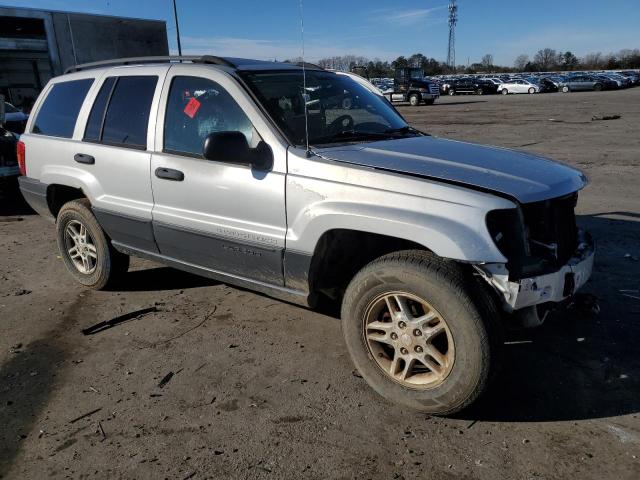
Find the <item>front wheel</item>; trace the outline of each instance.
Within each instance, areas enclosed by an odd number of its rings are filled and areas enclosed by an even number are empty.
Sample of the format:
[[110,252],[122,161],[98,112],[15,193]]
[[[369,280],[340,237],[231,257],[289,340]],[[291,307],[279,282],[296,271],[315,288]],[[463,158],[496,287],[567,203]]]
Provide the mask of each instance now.
[[503,96],[504,95],[508,95],[509,92],[508,91],[506,88],[503,88],[501,92]]
[[535,92],[535,88],[531,87],[528,89],[528,93],[530,94],[534,94]]
[[483,89],[482,88],[478,88],[476,92],[478,96],[479,95],[483,95],[484,93]]
[[570,90],[571,89],[567,86],[563,86],[562,88],[562,92],[564,93],[568,93]]
[[342,305],[343,332],[348,349],[357,369],[372,388],[390,401],[424,412],[438,414],[449,414],[462,410],[476,400],[485,389],[494,369],[501,343],[495,307],[488,296],[471,275],[467,276],[458,265],[445,261],[430,253],[418,251],[406,251],[386,255],[371,263],[358,273],[348,286]]
[[411,106],[418,106],[420,102],[420,98],[416,94],[412,94],[409,98],[409,102]]
[[434,105],[435,101],[435,99],[426,99],[428,100],[424,100],[425,105]]
[[98,290],[103,289],[112,284],[129,269],[129,257],[115,250],[111,244],[91,211],[89,201],[85,199],[70,201],[62,207],[56,221],[58,247],[66,267],[78,282],[90,288]]
[[455,94],[455,90],[453,89],[449,89],[448,95],[449,94],[450,96],[454,96]]
[[595,92],[596,91],[602,91],[603,87],[602,84],[596,83],[598,84],[595,84],[593,88]]

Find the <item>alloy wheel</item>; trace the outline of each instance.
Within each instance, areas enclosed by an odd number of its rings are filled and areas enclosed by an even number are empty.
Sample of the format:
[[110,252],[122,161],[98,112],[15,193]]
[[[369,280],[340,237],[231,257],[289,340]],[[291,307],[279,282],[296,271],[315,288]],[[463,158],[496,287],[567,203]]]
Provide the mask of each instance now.
[[408,388],[419,389],[433,388],[441,384],[451,372],[455,357],[455,350],[452,334],[444,318],[425,300],[405,292],[384,293],[372,301],[367,309],[363,329],[368,348],[379,368],[393,380]]
[[97,250],[93,239],[84,225],[76,220],[72,220],[66,225],[64,233],[64,238],[67,254],[77,270],[83,274],[91,274],[96,270],[97,264]]

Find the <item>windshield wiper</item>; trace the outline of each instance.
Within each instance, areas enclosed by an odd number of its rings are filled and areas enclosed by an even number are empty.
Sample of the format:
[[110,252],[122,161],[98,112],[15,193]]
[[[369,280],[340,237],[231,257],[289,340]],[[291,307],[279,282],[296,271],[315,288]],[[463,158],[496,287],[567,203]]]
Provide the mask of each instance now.
[[408,134],[423,134],[419,131],[408,126],[407,126],[395,129],[389,129],[379,132],[351,130],[344,130],[327,136],[315,138],[312,143],[329,143],[343,141],[349,141],[391,139],[401,137]]
[[393,129],[393,128],[385,130],[384,133],[389,134],[407,134],[409,133],[419,135],[426,135],[426,134],[408,125],[405,125],[405,126],[398,128]]
[[321,143],[328,143],[344,141],[351,141],[379,139],[388,139],[397,136],[396,134],[384,132],[371,132],[352,130],[342,130],[344,131],[337,132],[333,134],[313,139],[312,143],[316,144]]

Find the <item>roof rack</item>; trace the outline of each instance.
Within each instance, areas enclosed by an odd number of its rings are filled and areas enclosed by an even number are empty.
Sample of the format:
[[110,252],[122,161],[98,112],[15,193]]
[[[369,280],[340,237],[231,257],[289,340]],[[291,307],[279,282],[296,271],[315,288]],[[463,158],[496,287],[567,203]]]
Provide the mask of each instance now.
[[65,74],[97,68],[110,66],[143,64],[148,63],[174,63],[187,61],[194,63],[210,64],[236,68],[235,64],[223,58],[209,55],[202,56],[159,56],[135,57],[118,59],[101,61],[76,65],[65,70]]
[[299,61],[301,62],[296,62],[295,65],[299,67],[309,68],[312,69],[325,70],[324,68],[318,65],[312,63]]

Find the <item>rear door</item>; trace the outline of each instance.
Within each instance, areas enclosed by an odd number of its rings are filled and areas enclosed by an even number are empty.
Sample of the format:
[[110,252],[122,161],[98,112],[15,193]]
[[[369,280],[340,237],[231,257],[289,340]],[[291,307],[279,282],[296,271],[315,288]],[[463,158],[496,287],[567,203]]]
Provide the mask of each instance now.
[[[151,164],[154,201],[153,218],[154,232],[161,254],[176,260],[220,273],[279,286],[283,285],[282,259],[286,229],[285,198],[286,147],[270,128],[268,122],[247,94],[229,74],[212,67],[176,64],[171,67],[163,89],[156,133],[156,142]],[[253,148],[263,141],[272,148],[275,164],[269,171],[261,171],[246,165],[206,160],[202,154],[205,136],[216,131],[241,131]],[[175,173],[174,178],[167,178],[167,172]]]
[[114,69],[107,72],[101,80],[101,84],[90,109],[86,109],[80,123],[84,126],[81,143],[77,144],[73,153],[76,166],[83,169],[95,179],[97,193],[92,201],[93,210],[101,224],[114,242],[145,251],[157,252],[151,226],[151,215],[153,200],[151,189],[150,168],[156,112],[162,83],[168,67],[143,67]]

